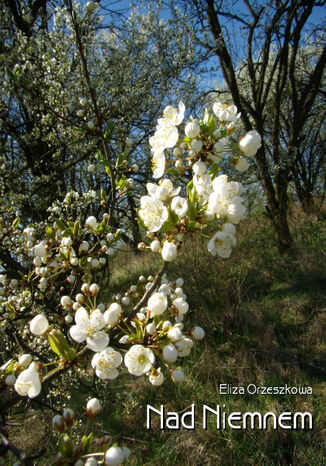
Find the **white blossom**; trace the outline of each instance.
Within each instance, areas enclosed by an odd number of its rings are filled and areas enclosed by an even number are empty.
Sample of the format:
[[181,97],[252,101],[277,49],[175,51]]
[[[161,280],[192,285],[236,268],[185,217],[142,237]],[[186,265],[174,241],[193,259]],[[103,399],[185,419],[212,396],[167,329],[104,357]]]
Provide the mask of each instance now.
[[109,338],[108,334],[101,330],[105,324],[103,315],[100,310],[96,309],[92,312],[90,316],[84,307],[80,307],[77,311],[75,315],[75,320],[76,324],[70,328],[70,334],[73,340],[77,341],[79,343],[83,343],[86,339],[87,347],[96,352],[104,350],[107,346],[109,342]]
[[38,396],[41,390],[41,384],[38,372],[33,368],[28,368],[20,373],[14,385],[14,387],[18,394],[22,396],[27,396],[31,398]]
[[46,241],[43,241],[38,244],[34,246],[34,255],[42,258],[46,258],[47,254]]
[[102,351],[95,354],[92,359],[91,364],[97,376],[101,379],[115,379],[119,375],[118,368],[122,362],[122,355],[111,347],[107,347]]
[[31,333],[37,336],[41,336],[42,335],[48,330],[49,324],[48,320],[47,319],[44,315],[40,314],[36,316],[31,320],[29,325]]
[[177,256],[177,246],[173,243],[166,241],[165,240],[161,253],[164,260],[168,262],[173,261]]
[[245,157],[240,156],[236,158],[234,162],[234,165],[237,170],[242,173],[243,172],[247,171],[249,167],[249,164]]
[[177,214],[179,218],[183,218],[186,214],[188,209],[188,203],[186,199],[179,196],[177,196],[172,199],[171,206],[172,211],[173,211]]
[[218,102],[213,105],[213,111],[219,120],[223,122],[228,122],[228,123],[237,121],[240,117],[242,113],[237,113],[237,107],[233,105],[231,106],[226,105],[228,104],[223,104],[220,102]]
[[251,157],[255,155],[260,147],[261,147],[261,137],[259,133],[255,130],[254,130],[247,132],[245,136],[240,140],[239,145],[240,148],[243,153],[249,157]]
[[149,377],[149,380],[151,384],[155,386],[159,386],[163,384],[164,380],[164,376],[161,370],[161,368],[158,369],[153,371],[152,371]]
[[124,358],[124,362],[128,370],[132,375],[139,376],[143,375],[150,371],[155,361],[155,356],[151,349],[146,348],[142,345],[137,344],[132,346],[126,354]]
[[155,232],[161,229],[162,225],[164,224],[168,217],[168,210],[162,201],[156,200],[149,196],[143,196],[140,201],[141,201],[141,208],[139,214],[143,221],[149,232]]
[[196,120],[194,120],[192,121],[187,123],[185,127],[185,132],[186,136],[192,139],[197,137],[198,136],[200,132],[200,128],[199,125]]
[[217,253],[221,258],[227,258],[230,256],[232,249],[236,243],[234,236],[228,233],[221,231],[219,231],[212,237],[208,244],[208,250],[214,257]]
[[168,302],[165,294],[160,292],[155,292],[157,293],[152,294],[148,301],[148,306],[147,306],[151,313],[151,317],[152,317],[163,314],[164,312],[167,308]]

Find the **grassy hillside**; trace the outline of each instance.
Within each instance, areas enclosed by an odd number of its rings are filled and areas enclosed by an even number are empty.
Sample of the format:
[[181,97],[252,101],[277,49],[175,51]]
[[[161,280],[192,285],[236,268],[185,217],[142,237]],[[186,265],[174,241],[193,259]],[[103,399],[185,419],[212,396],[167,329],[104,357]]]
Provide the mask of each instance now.
[[[99,382],[91,385],[93,392],[106,401],[103,417],[106,432],[115,440],[128,446],[133,452],[129,464],[136,465],[322,465],[326,464],[326,269],[326,216],[308,218],[295,208],[291,220],[296,250],[286,257],[280,257],[277,252],[268,220],[261,214],[242,223],[238,235],[238,245],[229,261],[212,257],[206,250],[206,241],[190,239],[184,246],[183,253],[169,274],[169,278],[185,277],[184,289],[190,304],[189,319],[206,328],[206,337],[185,360],[186,382],[180,386],[168,381],[158,388],[151,386],[145,378],[136,379],[123,376],[110,383]],[[227,412],[298,412],[310,411],[314,418],[314,430],[231,430],[217,430],[213,416],[209,422],[208,430],[203,430],[200,413],[204,403],[215,409],[216,404],[224,405]],[[116,257],[112,273],[112,293],[123,291],[138,280],[138,276],[154,273],[156,268],[152,254],[139,257],[127,252]],[[158,409],[162,403],[168,411],[185,412],[193,402],[198,413],[195,430],[163,431],[159,429],[158,416],[154,417],[151,430],[146,430],[146,405],[150,404]],[[221,383],[245,387],[250,384],[261,386],[312,386],[313,395],[219,395],[219,387]],[[79,396],[73,396],[68,406],[80,408]],[[24,444],[22,430],[16,429],[16,443]],[[87,387],[80,387],[75,394],[87,393]],[[35,464],[49,464],[40,460]],[[40,429],[40,439],[45,434]],[[91,382],[84,380],[86,386]]]

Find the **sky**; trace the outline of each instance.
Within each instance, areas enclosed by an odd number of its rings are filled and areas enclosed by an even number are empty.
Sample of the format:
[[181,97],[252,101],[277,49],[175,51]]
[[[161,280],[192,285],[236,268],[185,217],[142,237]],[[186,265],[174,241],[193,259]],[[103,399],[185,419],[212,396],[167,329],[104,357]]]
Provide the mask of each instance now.
[[[143,5],[159,3],[154,0],[151,2],[148,0],[101,0],[101,4],[105,5],[111,10],[123,13],[127,18],[129,14],[129,9],[131,4],[141,7]],[[236,44],[236,48],[233,52],[238,53],[242,50],[246,53],[246,34],[244,34],[238,22],[233,25],[229,20],[221,19],[221,24],[225,26],[231,35],[233,44]],[[323,24],[323,25],[326,32],[326,6],[315,7],[309,19],[309,25]],[[233,6],[231,11],[239,16],[248,14],[248,10],[243,0],[229,0],[229,4]],[[218,81],[223,81],[223,76],[220,70],[213,72],[213,78]],[[163,9],[160,14],[163,19],[168,19],[171,17],[168,9]],[[217,61],[215,57],[207,65],[216,68]],[[266,2],[252,0],[250,4],[258,6]],[[212,76],[210,75],[206,78],[212,81]],[[239,58],[245,58],[245,55],[239,55]],[[189,0],[181,0],[188,3]]]

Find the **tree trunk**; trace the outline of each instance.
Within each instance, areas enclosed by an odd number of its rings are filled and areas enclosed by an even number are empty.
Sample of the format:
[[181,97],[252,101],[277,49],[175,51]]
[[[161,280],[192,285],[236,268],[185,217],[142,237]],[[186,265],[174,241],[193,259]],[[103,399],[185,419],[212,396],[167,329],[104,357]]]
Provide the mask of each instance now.
[[277,245],[278,250],[281,255],[283,255],[291,250],[293,243],[287,219],[286,210],[287,209],[279,208],[275,211],[269,211],[269,215],[272,222],[274,228],[275,238]]
[[303,211],[307,214],[311,214],[309,213],[315,212],[316,208],[313,195],[312,194],[308,187],[303,187],[301,186],[299,181],[295,180],[296,189]]

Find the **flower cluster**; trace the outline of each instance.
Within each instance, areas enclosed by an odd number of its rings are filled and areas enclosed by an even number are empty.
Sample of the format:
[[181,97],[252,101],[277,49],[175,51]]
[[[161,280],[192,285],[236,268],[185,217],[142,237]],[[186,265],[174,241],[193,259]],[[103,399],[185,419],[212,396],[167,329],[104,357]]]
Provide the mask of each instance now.
[[[233,138],[240,115],[235,106],[228,106],[218,102],[213,105],[213,115],[206,108],[203,120],[190,119],[185,125],[183,135],[180,126],[184,118],[185,106],[180,102],[178,110],[170,106],[166,107],[163,113],[163,118],[159,119],[155,134],[150,140],[153,156],[153,178],[161,178],[157,184],[147,183],[148,195],[141,197],[139,215],[142,223],[152,241],[149,247],[155,252],[161,252],[163,259],[168,262],[176,258],[179,246],[188,233],[201,231],[209,224],[215,225],[217,231],[208,244],[208,250],[213,254],[225,258],[229,257],[236,243],[234,226],[245,217],[246,211],[242,197],[243,189],[241,183],[229,181],[227,176],[219,173],[219,162],[232,153],[231,164],[241,171],[249,167],[245,156],[253,157],[261,145],[261,138],[257,131],[250,131],[237,143]],[[175,189],[171,179],[167,178],[168,174],[181,176],[189,181],[181,196],[181,186]],[[143,249],[147,246],[142,242],[139,249]]]

